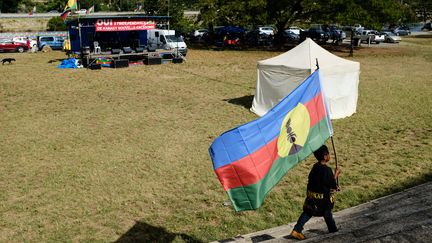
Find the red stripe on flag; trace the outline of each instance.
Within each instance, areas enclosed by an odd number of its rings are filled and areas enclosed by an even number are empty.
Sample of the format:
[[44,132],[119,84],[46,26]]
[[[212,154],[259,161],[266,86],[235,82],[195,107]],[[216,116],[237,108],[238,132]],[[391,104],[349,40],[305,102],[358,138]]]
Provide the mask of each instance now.
[[310,127],[312,127],[319,122],[322,118],[326,116],[326,112],[322,98],[322,94],[320,91],[315,97],[310,100],[305,104],[304,104],[308,111],[310,115]]
[[[242,186],[246,186],[257,183],[263,178],[264,178],[272,166],[274,161],[278,159],[277,146],[278,137],[277,137],[256,151],[238,160],[224,166],[217,168],[215,171],[225,191],[234,188]],[[326,114],[322,98],[321,92],[305,104],[304,104],[310,115],[310,127],[312,127],[325,117]]]
[[221,183],[226,191],[232,188],[249,185],[257,182],[267,174],[271,167],[274,161],[278,158],[277,151],[277,137],[267,144],[262,147],[257,151],[234,162],[216,169],[215,171]]

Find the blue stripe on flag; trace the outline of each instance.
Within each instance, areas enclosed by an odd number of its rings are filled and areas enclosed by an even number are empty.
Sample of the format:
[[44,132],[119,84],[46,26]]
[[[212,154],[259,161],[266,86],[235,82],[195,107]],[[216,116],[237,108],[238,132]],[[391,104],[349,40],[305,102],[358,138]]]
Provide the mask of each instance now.
[[283,99],[266,114],[262,117],[248,123],[239,126],[224,133],[214,140],[209,150],[209,152],[213,162],[214,169],[224,166],[240,159],[256,151],[269,142],[279,136],[280,128],[282,122],[286,114],[300,103],[304,104],[316,96],[321,91],[320,87],[319,72],[315,72],[287,96]]

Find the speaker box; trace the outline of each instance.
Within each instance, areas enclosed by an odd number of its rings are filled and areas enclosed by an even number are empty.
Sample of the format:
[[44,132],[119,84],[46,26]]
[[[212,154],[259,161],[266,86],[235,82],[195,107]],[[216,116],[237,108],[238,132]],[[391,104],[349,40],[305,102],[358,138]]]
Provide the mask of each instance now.
[[142,47],[139,47],[135,48],[135,51],[138,53],[140,53],[144,51],[144,48]]
[[183,61],[183,59],[181,58],[176,58],[176,57],[172,59],[172,62],[175,63],[182,63]]
[[122,49],[112,49],[111,52],[113,54],[120,54],[121,50]]
[[158,53],[154,52],[150,53],[148,53],[148,57],[151,58],[158,58],[162,56]]
[[100,70],[101,68],[101,64],[100,64],[93,63],[89,65],[89,69],[94,70]]
[[132,52],[132,49],[129,47],[123,47],[123,53],[124,53],[128,54]]
[[162,64],[162,58],[158,57],[154,58],[150,57],[146,58],[145,58],[143,62],[145,63],[143,64],[149,65],[153,65]]
[[120,59],[116,60],[113,60],[112,65],[113,68],[122,68],[129,67],[129,60],[127,59]]
[[147,51],[150,52],[155,52],[156,50],[156,48],[154,47],[149,47],[151,46],[147,47]]

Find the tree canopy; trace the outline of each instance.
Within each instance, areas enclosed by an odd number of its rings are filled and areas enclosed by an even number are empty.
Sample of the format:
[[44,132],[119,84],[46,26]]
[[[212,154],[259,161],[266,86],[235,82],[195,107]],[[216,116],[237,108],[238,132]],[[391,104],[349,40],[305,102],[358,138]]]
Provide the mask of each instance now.
[[[357,23],[373,28],[378,28],[385,24],[411,21],[418,17],[424,21],[431,17],[432,7],[432,0],[78,0],[79,7],[87,9],[94,5],[96,11],[140,11],[147,15],[170,15],[172,19],[172,24],[183,29],[191,26],[191,22],[183,17],[183,11],[189,9],[200,10],[201,14],[195,24],[211,27],[219,25],[233,25],[245,27],[261,25],[273,25],[280,30],[296,23],[306,24],[311,23],[334,23],[344,25],[351,25]],[[37,5],[38,13],[53,10],[62,11],[67,0],[48,0],[44,3],[40,3],[30,0],[0,0],[0,12],[8,12],[27,11]]]

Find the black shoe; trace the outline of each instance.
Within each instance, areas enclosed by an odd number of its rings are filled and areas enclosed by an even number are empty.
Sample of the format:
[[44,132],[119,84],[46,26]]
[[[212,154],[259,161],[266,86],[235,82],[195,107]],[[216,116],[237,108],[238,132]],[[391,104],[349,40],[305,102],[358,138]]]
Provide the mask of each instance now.
[[334,233],[339,231],[339,230],[337,227],[336,229],[330,230],[329,229],[329,233]]

